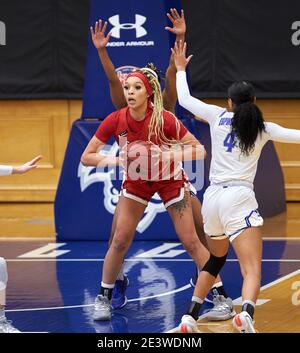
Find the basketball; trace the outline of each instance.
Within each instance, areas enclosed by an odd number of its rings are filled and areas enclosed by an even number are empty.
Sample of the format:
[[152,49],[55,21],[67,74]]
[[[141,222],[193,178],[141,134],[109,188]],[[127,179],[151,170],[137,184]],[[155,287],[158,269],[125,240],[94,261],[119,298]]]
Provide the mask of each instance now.
[[153,170],[157,164],[160,150],[161,151],[159,147],[151,142],[147,141],[135,141],[127,145],[124,149],[127,161],[127,165],[126,167],[128,175],[131,179],[135,180],[139,179],[143,180],[147,180],[151,179],[152,168]]
[[127,145],[126,149],[127,151],[127,160],[130,162],[139,158],[143,159],[143,157],[151,157],[151,147],[155,145],[151,142],[138,140],[140,141],[135,141]]

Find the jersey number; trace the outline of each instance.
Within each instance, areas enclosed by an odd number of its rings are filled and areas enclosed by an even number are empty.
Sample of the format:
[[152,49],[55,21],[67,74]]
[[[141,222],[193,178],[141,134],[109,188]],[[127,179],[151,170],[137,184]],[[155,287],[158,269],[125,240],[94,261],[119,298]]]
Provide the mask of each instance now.
[[223,143],[224,146],[227,147],[226,153],[227,152],[232,152],[232,150],[235,146],[235,134],[232,132],[228,134],[225,139]]

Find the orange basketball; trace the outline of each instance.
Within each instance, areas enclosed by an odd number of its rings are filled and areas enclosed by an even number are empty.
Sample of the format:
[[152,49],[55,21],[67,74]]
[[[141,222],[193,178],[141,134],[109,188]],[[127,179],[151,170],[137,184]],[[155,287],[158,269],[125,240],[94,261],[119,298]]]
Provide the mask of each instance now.
[[148,180],[151,176],[152,169],[154,164],[158,157],[157,151],[161,149],[156,145],[151,142],[138,140],[131,143],[127,145],[125,150],[127,157],[127,175],[132,179],[137,179]]
[[151,157],[151,147],[154,144],[148,141],[144,141],[138,140],[140,141],[135,141],[127,145],[126,149],[127,153],[127,158],[130,162],[140,157]]

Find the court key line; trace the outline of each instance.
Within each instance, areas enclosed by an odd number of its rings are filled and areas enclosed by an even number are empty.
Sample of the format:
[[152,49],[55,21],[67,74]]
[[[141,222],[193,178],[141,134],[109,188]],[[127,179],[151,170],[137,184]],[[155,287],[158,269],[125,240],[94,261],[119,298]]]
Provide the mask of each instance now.
[[[5,259],[7,263],[8,262],[44,262],[42,261],[49,262],[103,262],[105,258],[97,259],[62,259],[52,258],[54,259],[46,258],[36,258],[32,259]],[[152,261],[161,262],[170,262],[168,261],[177,262],[194,262],[194,260],[192,259],[179,259],[167,258],[169,259],[163,258],[165,259],[157,258],[128,258],[130,259],[125,259],[126,262],[145,262],[149,261],[154,262]],[[262,262],[300,262],[300,259],[262,259]],[[225,261],[232,262],[238,262],[238,259],[228,259]]]
[[[6,312],[15,312],[36,311],[51,310],[68,309],[90,307],[94,306],[94,303],[90,304],[78,305],[68,306],[52,307],[40,308],[36,308],[18,309],[14,309],[6,310]],[[166,296],[184,291],[185,290],[191,288],[191,284],[188,284],[177,289],[167,292],[154,295],[145,297],[139,298],[128,299],[128,303],[129,302],[141,301],[160,297]]]

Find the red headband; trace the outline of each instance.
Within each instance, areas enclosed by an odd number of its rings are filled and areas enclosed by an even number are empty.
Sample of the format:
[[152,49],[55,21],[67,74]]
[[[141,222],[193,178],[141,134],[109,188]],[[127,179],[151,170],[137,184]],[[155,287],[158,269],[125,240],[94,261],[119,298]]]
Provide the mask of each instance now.
[[150,97],[152,94],[152,88],[147,77],[143,73],[139,72],[133,72],[128,75],[126,79],[130,77],[136,77],[140,78],[143,82],[145,86],[146,90]]

